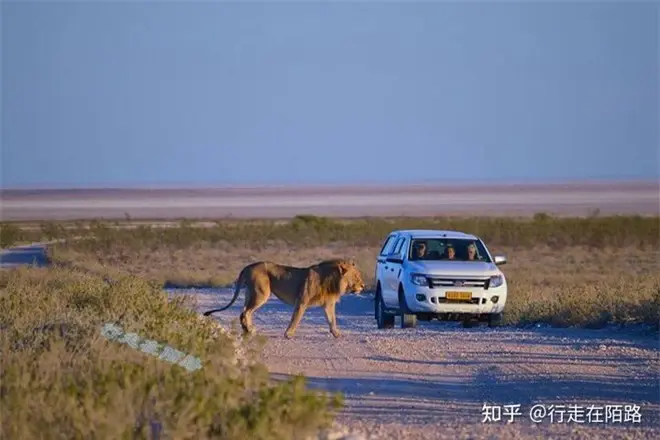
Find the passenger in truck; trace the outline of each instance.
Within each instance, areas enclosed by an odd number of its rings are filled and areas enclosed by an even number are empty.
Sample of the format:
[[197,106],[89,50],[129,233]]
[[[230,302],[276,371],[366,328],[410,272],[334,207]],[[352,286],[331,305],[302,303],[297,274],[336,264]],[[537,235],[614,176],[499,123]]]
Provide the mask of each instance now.
[[467,259],[470,260],[481,260],[481,258],[478,254],[477,248],[475,244],[474,243],[470,243],[467,248]]
[[426,243],[424,242],[416,242],[414,246],[414,259],[417,260],[421,260],[425,258],[426,254]]
[[445,252],[443,258],[446,259],[452,260],[455,259],[455,252],[456,254],[454,247],[450,244],[446,246]]

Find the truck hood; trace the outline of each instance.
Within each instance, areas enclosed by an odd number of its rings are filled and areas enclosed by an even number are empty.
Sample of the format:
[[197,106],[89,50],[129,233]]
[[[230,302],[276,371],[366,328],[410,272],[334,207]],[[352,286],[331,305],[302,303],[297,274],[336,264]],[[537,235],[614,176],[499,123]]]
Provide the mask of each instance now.
[[411,273],[417,273],[440,276],[463,276],[486,277],[501,274],[497,266],[493,263],[464,261],[417,261],[411,262],[407,262],[408,270]]

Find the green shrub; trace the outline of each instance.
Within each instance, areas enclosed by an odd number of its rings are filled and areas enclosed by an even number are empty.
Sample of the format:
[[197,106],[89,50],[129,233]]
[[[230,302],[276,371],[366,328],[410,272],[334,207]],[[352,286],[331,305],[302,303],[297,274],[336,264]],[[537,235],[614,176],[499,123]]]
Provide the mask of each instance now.
[[10,223],[0,223],[0,248],[10,247],[14,245],[21,240],[23,235],[21,229],[15,225]]
[[[254,360],[255,342],[248,339],[245,346],[247,360],[236,363],[235,339],[230,334],[219,332],[210,319],[201,319],[187,307],[187,298],[170,300],[157,286],[135,277],[126,276],[110,282],[96,276],[63,269],[23,268],[0,273],[0,327],[3,333],[0,350],[3,366],[0,377],[1,438],[86,439],[150,439],[152,429],[159,425],[166,438],[187,439],[212,438],[237,439],[291,439],[312,433],[332,422],[333,411],[341,405],[341,396],[329,397],[306,389],[302,378],[271,385],[266,368]],[[119,342],[106,339],[100,333],[103,323],[115,322],[128,332],[132,332],[202,359],[202,368],[192,372]]]

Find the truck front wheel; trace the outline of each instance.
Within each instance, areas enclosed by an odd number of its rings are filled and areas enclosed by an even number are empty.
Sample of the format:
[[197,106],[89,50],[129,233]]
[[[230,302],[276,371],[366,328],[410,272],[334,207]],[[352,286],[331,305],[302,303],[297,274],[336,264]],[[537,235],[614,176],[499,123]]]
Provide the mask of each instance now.
[[399,305],[401,320],[401,328],[415,328],[417,324],[417,316],[413,313],[407,313],[408,311],[407,305],[405,301],[405,298],[402,286],[400,286],[398,294],[399,298]]

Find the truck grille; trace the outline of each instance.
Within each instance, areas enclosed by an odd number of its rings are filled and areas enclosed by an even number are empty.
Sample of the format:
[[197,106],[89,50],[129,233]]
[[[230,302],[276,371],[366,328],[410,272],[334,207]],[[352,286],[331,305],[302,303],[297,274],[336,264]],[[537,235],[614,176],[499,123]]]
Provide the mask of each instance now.
[[477,288],[488,289],[490,278],[458,278],[436,277],[427,277],[428,284],[430,288],[441,287],[458,287]]

